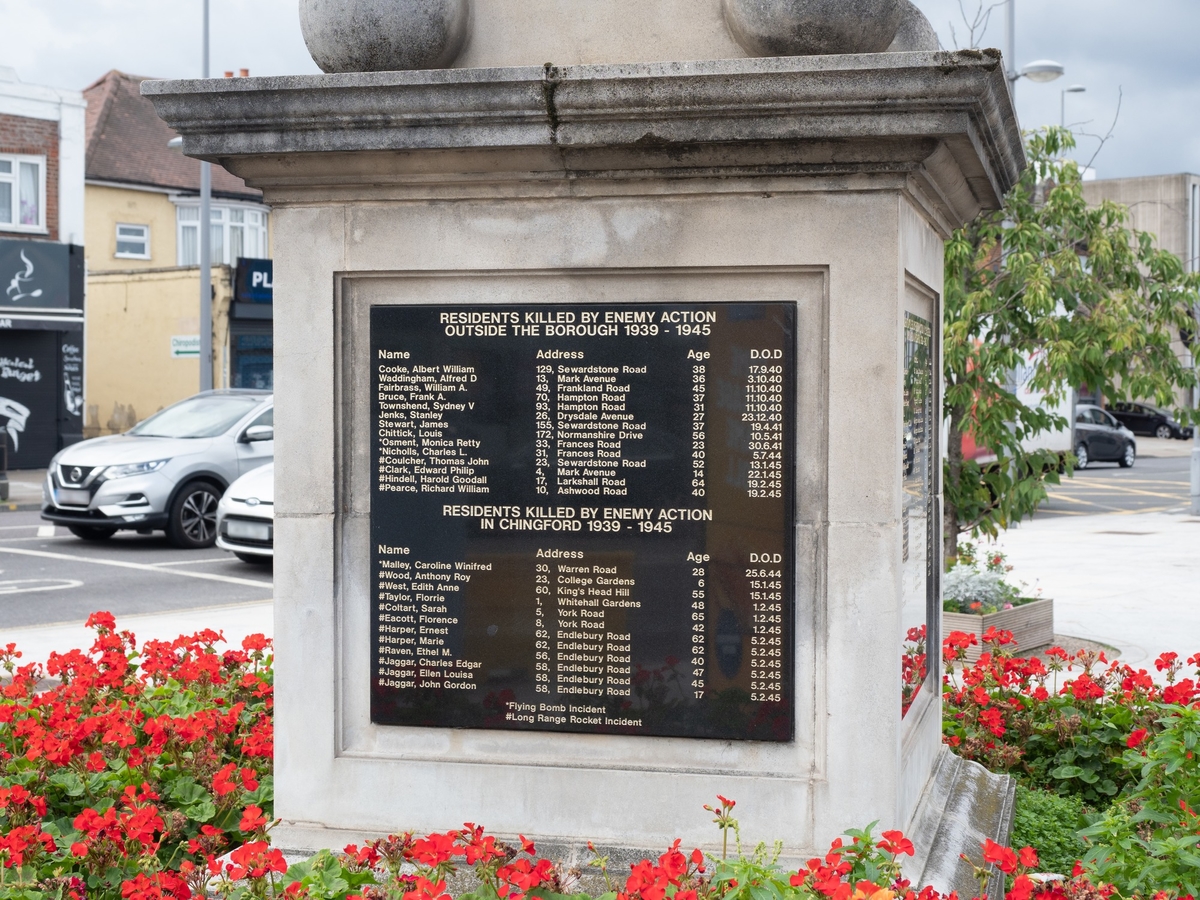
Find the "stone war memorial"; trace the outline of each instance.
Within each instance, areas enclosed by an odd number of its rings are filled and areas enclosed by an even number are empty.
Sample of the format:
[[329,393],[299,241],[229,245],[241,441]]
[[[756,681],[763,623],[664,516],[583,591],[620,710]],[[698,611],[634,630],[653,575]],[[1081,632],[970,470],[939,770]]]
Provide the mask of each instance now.
[[584,843],[631,849],[715,843],[705,803],[732,796],[747,841],[782,839],[787,858],[804,858],[849,827],[905,828],[918,846],[910,877],[947,888],[964,884],[959,852],[1005,830],[1011,789],[942,750],[940,703],[940,344],[944,240],[981,210],[998,208],[1026,162],[999,54],[939,51],[932,28],[907,0],[303,0],[299,11],[308,47],[326,75],[144,83],[143,89],[192,155],[220,164],[263,191],[274,212],[276,392],[276,844],[308,850],[402,830],[439,831],[478,821],[499,835],[525,834],[567,851]]

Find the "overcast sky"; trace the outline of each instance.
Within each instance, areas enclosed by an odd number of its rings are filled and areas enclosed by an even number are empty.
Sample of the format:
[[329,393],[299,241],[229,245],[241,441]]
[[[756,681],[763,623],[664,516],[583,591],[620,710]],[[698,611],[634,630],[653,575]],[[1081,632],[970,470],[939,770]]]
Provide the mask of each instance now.
[[[1117,109],[1119,89],[1125,93],[1115,133],[1094,163],[1101,178],[1200,170],[1200,0],[1017,0],[1017,64],[1052,57],[1066,66],[1066,77],[1046,85],[1022,80],[1017,85],[1018,112],[1025,129],[1059,122],[1061,88],[1082,83],[1087,92],[1067,95],[1067,121],[1079,130],[1099,134],[1107,132]],[[9,38],[0,44],[0,64],[15,67],[23,81],[81,89],[113,67],[134,74],[164,77],[198,77],[200,0],[0,0],[0,22]],[[296,0],[212,0],[212,73],[245,67],[254,75],[316,73],[300,34]],[[953,23],[959,47],[968,45],[958,0],[915,0],[930,19],[947,48],[954,48]],[[998,8],[979,46],[1005,46],[1003,10]],[[1082,136],[1079,158],[1086,163],[1097,141]],[[961,0],[970,15],[981,0]],[[597,0],[557,0],[579,3],[581,11]]]

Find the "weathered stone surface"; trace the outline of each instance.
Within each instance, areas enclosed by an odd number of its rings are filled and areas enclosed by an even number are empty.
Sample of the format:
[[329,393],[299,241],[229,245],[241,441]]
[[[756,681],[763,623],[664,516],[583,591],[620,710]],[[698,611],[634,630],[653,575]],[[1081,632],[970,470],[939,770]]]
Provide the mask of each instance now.
[[756,56],[792,56],[818,54],[845,54],[883,52],[891,44],[906,12],[905,0],[723,0],[726,21],[737,42],[750,54]]
[[[963,854],[981,864],[981,846],[986,838],[1006,845],[1012,830],[1016,783],[1010,776],[992,774],[977,763],[960,758],[944,748],[906,831],[917,849],[915,856],[905,861],[904,873],[915,884],[932,885],[944,894],[954,890],[962,896],[974,896],[979,892],[971,863],[962,858]],[[1004,878],[994,869],[987,896],[997,899],[1004,896]]]
[[300,17],[302,32],[309,51],[317,65],[327,73],[411,70],[448,67],[457,58],[467,40],[470,16],[470,0],[300,0]]
[[904,0],[906,9],[894,39],[887,49],[891,52],[936,51],[940,49],[940,42],[935,30],[922,12],[909,0]]
[[[902,630],[902,531],[900,526],[904,312],[940,319],[945,235],[980,208],[996,206],[1025,163],[1010,95],[997,58],[979,53],[874,53],[793,58],[385,73],[145,84],[160,113],[184,134],[185,152],[216,160],[263,189],[273,208],[279,410],[276,462],[281,487],[276,510],[280,559],[275,626],[278,670],[290,686],[276,698],[276,842],[295,849],[337,845],[399,830],[443,830],[468,820],[570,849],[589,839],[614,848],[659,848],[675,838],[714,850],[718,839],[707,817],[691,814],[718,793],[738,798],[742,835],[750,843],[782,837],[787,863],[809,857],[843,829],[870,821],[902,828],[916,808],[940,746],[940,694],[928,689],[901,720],[897,642]],[[797,307],[796,741],[786,744],[377,726],[370,721],[372,405],[369,329],[371,307],[408,304],[555,304],[567,297],[578,303],[787,302]],[[862,440],[862,421],[877,422],[880,440]],[[890,660],[895,681],[862,660]],[[950,803],[932,804],[934,832]]]
[[465,68],[539,66],[550,60],[558,66],[679,60],[743,58],[747,55],[732,37],[724,21],[720,0],[520,0],[472,0],[472,32],[470,41],[454,66]]
[[[950,229],[988,208],[997,208],[1025,164],[1020,133],[999,58],[973,51],[916,54],[879,54],[601,66],[461,70],[143,83],[143,89],[164,119],[183,135],[185,153],[221,163],[278,202],[291,190],[347,183],[345,165],[370,168],[372,185],[428,182],[435,177],[458,183],[500,173],[536,173],[540,180],[659,177],[821,175],[904,174],[925,197],[924,205]],[[271,162],[278,154],[294,158],[286,168]],[[338,155],[358,151],[354,164]]]

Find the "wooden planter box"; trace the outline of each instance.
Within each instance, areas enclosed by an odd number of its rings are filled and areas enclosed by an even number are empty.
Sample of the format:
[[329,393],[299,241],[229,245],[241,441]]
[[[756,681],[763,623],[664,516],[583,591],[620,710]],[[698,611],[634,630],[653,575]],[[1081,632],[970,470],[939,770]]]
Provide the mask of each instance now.
[[955,631],[975,634],[979,644],[968,649],[966,660],[972,663],[977,660],[982,650],[982,636],[990,628],[1011,631],[1017,643],[1016,652],[1020,655],[1052,643],[1054,638],[1054,622],[1053,599],[1044,599],[987,615],[976,615],[947,612],[942,613],[942,638]]

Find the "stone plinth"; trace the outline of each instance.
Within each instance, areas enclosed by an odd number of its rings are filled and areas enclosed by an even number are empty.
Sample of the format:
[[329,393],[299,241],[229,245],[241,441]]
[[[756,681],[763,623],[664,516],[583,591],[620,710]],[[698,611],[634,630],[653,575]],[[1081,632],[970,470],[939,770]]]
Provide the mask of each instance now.
[[[1025,162],[1000,59],[976,52],[872,55],[146,83],[142,88],[184,140],[184,152],[219,163],[261,190],[272,207],[276,285],[276,792],[280,842],[293,847],[340,846],[348,837],[480,822],[501,833],[649,848],[716,841],[702,807],[719,792],[735,799],[747,840],[783,838],[789,855],[806,854],[845,828],[878,820],[887,828],[907,824],[940,752],[940,714],[935,672],[902,720],[900,675],[906,552],[904,375],[906,312],[933,322],[933,353],[939,351],[943,240],[982,209],[996,208]],[[370,723],[370,372],[367,315],[372,304],[564,302],[756,300],[795,303],[798,328],[796,507],[795,741],[781,743],[379,726]]]

